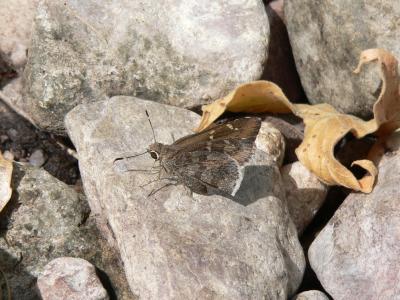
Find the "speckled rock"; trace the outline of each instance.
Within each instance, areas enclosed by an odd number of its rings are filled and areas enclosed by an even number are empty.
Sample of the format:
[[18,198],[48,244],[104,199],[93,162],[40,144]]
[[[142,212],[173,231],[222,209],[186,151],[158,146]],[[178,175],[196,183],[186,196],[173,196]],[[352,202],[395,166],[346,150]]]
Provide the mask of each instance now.
[[118,299],[133,299],[127,284],[117,252],[108,245],[107,241],[102,238],[89,214],[89,208],[84,198],[73,189],[50,175],[45,171],[41,169],[14,164],[14,169],[12,181],[13,189],[13,195],[10,202],[2,212],[0,218],[1,235],[5,238],[0,239],[0,268],[4,272],[10,286],[12,299],[39,299],[35,285],[37,276],[41,274],[45,265],[55,258],[68,255],[86,259],[102,270],[101,274],[107,273],[109,279],[104,281],[112,294],[118,296]]
[[296,226],[300,235],[303,232],[307,225],[311,222],[326,198],[328,187],[318,180],[319,179],[299,162],[295,162],[284,166],[281,170],[283,184],[286,194],[287,203],[292,219]]
[[308,254],[311,266],[326,291],[335,299],[397,299],[400,294],[400,230],[400,213],[399,209],[400,203],[400,154],[388,153],[379,164],[379,174],[377,183],[371,194],[353,193],[349,195],[339,209],[310,246]]
[[360,75],[351,73],[357,65],[361,51],[370,48],[384,48],[400,58],[400,23],[399,19],[400,11],[400,2],[388,0],[377,1],[373,0],[367,0],[353,1],[349,0],[323,1],[316,5],[314,0],[291,0],[285,2],[285,17],[294,56],[302,84],[311,103],[327,103],[331,104],[341,111],[369,117],[372,113],[372,107],[381,86],[381,79],[375,65],[367,66]]
[[309,290],[311,291],[306,291],[299,294],[292,298],[292,300],[329,300],[330,298],[324,293],[320,291],[316,290]]
[[[190,133],[200,120],[199,116],[187,110],[129,97],[117,96],[106,101],[78,106],[66,116],[66,128],[78,152],[83,183],[91,208],[106,219],[109,225],[102,228],[119,245],[126,273],[132,290],[143,299],[261,299],[285,299],[295,292],[301,280],[305,264],[297,234],[284,202],[279,199],[283,195],[277,163],[261,150],[257,150],[245,170],[243,182],[235,197],[227,198],[217,195],[204,196],[191,192],[181,184],[166,187],[151,196],[147,196],[150,192],[166,183],[157,180],[157,174],[141,171],[121,172],[123,166],[113,163],[117,157],[143,152],[154,140],[145,113],[147,109],[152,121],[157,141],[170,144],[173,140]],[[147,154],[123,162],[131,169],[150,170],[154,160]]]
[[239,84],[260,78],[267,55],[269,31],[268,20],[262,0],[214,1],[182,1],[178,0],[158,1],[126,1],[112,0],[105,2],[89,0],[83,5],[79,0],[55,1],[49,0],[38,6],[28,63],[25,71],[26,91],[26,101],[21,103],[23,110],[31,116],[37,124],[46,129],[59,132],[63,130],[63,118],[68,111],[79,103],[103,100],[110,95],[132,95],[160,102],[186,107],[197,106],[223,96]]
[[61,257],[51,261],[45,266],[43,271],[38,278],[37,285],[41,296],[43,300],[108,300],[109,298],[107,293],[97,276],[96,271],[94,266],[85,260],[79,258],[65,257]]

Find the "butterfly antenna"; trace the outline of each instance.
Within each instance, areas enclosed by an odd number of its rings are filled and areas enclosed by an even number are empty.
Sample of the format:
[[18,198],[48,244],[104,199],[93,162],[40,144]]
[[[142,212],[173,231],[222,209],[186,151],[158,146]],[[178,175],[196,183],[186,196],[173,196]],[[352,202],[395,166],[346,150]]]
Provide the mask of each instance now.
[[155,133],[150,119],[149,114],[147,110],[145,110],[150,126],[152,131],[154,142],[156,143]]
[[135,157],[146,154],[147,153],[149,152],[147,151],[142,153],[141,153],[130,156],[116,158],[113,162],[114,163],[117,161],[125,159],[127,159]]

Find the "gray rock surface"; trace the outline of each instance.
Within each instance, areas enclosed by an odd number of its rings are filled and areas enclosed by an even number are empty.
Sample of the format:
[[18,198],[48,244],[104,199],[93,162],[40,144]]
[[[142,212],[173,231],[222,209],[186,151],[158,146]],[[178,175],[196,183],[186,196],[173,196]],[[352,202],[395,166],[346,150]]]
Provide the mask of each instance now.
[[286,194],[286,198],[289,211],[293,221],[295,224],[300,235],[310,222],[311,222],[321,206],[324,202],[328,191],[328,187],[318,180],[319,179],[298,161],[291,164],[285,165],[281,170],[283,184]]
[[9,203],[1,213],[0,222],[1,233],[0,246],[0,268],[4,272],[10,286],[12,298],[20,300],[35,299],[39,297],[35,288],[36,278],[42,272],[45,265],[53,259],[63,256],[72,256],[84,258],[98,267],[102,274],[106,273],[110,279],[103,278],[103,282],[107,282],[109,289],[120,299],[133,299],[127,284],[117,252],[109,246],[106,240],[102,239],[93,221],[89,216],[89,208],[85,199],[73,189],[50,175],[44,170],[31,167],[24,167],[14,163],[14,171],[12,180],[13,190],[13,195]]
[[399,278],[400,270],[400,213],[399,209],[400,203],[400,154],[387,154],[379,164],[379,174],[377,183],[371,194],[353,193],[349,195],[339,209],[310,246],[308,254],[311,266],[326,291],[335,299],[398,299],[400,294]]
[[85,260],[80,258],[66,257],[61,257],[51,261],[45,266],[43,271],[38,278],[37,285],[41,296],[43,300],[105,300],[109,299],[108,295],[96,274],[96,270],[94,266]]
[[292,298],[292,300],[329,300],[329,297],[324,293],[320,291],[316,290],[309,290],[311,291],[306,291],[299,294]]
[[260,150],[256,151],[251,163],[236,197],[231,199],[216,195],[206,196],[191,193],[182,185],[168,186],[148,198],[149,192],[165,184],[157,180],[152,184],[148,184],[151,179],[157,179],[157,174],[141,171],[122,172],[124,165],[132,169],[150,170],[154,160],[148,155],[142,155],[125,161],[122,165],[113,163],[115,158],[142,152],[153,142],[152,133],[145,115],[145,109],[149,112],[158,142],[171,144],[173,140],[190,133],[199,121],[199,116],[187,110],[129,97],[118,96],[103,102],[81,105],[72,110],[66,117],[66,128],[77,149],[84,187],[92,210],[105,218],[109,225],[101,227],[111,240],[115,238],[120,249],[128,280],[133,291],[143,299],[285,299],[294,292],[300,283],[305,264],[295,227],[291,221],[285,203],[279,199],[283,194],[277,164]]
[[52,131],[63,131],[63,116],[78,103],[96,101],[114,95],[133,95],[160,102],[187,107],[200,105],[225,95],[240,83],[260,78],[267,53],[269,32],[268,20],[262,0],[214,1],[177,0],[159,1],[127,1],[111,0],[103,2],[88,0],[84,5],[79,0],[57,1],[49,0],[38,6],[28,63],[25,70],[26,96],[22,109],[32,117],[39,126]]
[[351,73],[357,65],[361,51],[370,48],[384,48],[400,58],[400,28],[399,24],[400,2],[388,0],[379,1],[371,0],[351,1],[347,0],[329,1],[322,1],[316,5],[314,0],[293,0],[285,2],[285,17],[294,56],[302,84],[311,103],[329,103],[344,112],[365,116],[371,116],[372,106],[379,91],[381,82],[378,71],[375,66],[368,66],[358,75]]

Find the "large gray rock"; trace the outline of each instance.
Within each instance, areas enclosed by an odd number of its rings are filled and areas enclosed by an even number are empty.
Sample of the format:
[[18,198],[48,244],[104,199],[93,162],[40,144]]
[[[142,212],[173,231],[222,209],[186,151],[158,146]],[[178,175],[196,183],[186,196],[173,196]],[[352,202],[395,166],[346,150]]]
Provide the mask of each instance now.
[[13,189],[13,196],[1,215],[0,221],[1,233],[4,238],[0,238],[0,268],[4,272],[11,289],[12,298],[24,300],[39,299],[35,285],[37,276],[41,274],[46,264],[53,259],[67,255],[86,259],[108,274],[109,279],[108,283],[113,285],[113,293],[120,299],[132,299],[132,295],[129,291],[118,254],[100,235],[92,220],[88,216],[90,212],[86,200],[71,187],[53,177],[44,170],[30,167],[23,167],[15,163],[12,181]]
[[309,253],[310,264],[324,288],[334,299],[398,299],[400,295],[400,242],[400,213],[399,209],[400,203],[400,154],[389,154],[379,163],[379,174],[377,183],[372,193],[368,194],[353,193],[349,195],[339,209],[310,246]]
[[[154,140],[145,113],[147,109],[153,124],[156,138],[159,142],[170,144],[173,140],[190,133],[199,121],[199,116],[187,110],[129,97],[118,96],[106,101],[78,106],[66,116],[66,128],[78,151],[80,167],[84,186],[91,208],[106,219],[102,228],[110,240],[115,239],[120,249],[126,273],[132,290],[143,299],[285,299],[295,291],[301,280],[305,263],[295,228],[290,219],[286,206],[279,198],[283,195],[277,163],[279,154],[270,159],[263,151],[257,150],[245,172],[243,183],[238,192],[241,197],[227,198],[216,195],[206,196],[190,193],[188,189],[181,185],[168,186],[148,197],[149,192],[168,182],[157,180],[157,174],[152,175],[144,171],[121,172],[124,166],[134,169],[150,170],[154,160],[147,154],[136,157],[116,166],[113,162],[116,157],[143,152]],[[282,149],[274,153],[283,153]],[[150,179],[156,180],[150,185]]]
[[31,115],[37,124],[46,129],[56,131],[63,131],[63,118],[68,111],[79,103],[101,100],[110,95],[132,95],[178,106],[196,106],[223,96],[239,84],[260,78],[267,53],[269,31],[267,15],[261,0],[217,1],[182,1],[178,0],[158,1],[123,1],[117,0],[101,1],[89,0],[84,2],[77,0],[62,1],[46,1],[38,7],[28,63],[25,70],[26,94],[23,110]]
[[304,88],[309,99],[313,103],[327,103],[331,104],[343,112],[352,113],[363,116],[371,115],[372,105],[379,90],[381,82],[378,72],[373,65],[366,68],[358,75],[351,73],[357,65],[361,51],[370,48],[383,48],[390,51],[400,58],[400,27],[398,22],[400,13],[400,2],[388,0],[377,1],[373,0],[365,0],[355,1],[349,0],[321,1],[317,4],[312,0],[291,0],[285,2],[285,17],[291,43],[298,71]]

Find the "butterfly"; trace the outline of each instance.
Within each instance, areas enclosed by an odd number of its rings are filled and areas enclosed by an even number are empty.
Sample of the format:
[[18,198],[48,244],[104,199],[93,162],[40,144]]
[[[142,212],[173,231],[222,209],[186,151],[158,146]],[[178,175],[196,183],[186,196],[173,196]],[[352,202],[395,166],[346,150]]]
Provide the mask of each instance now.
[[243,178],[243,171],[244,167],[254,152],[254,143],[261,125],[261,119],[257,117],[243,117],[220,124],[213,125],[204,131],[186,136],[179,139],[170,145],[155,142],[148,147],[147,151],[153,159],[159,163],[162,170],[172,179],[187,186],[191,191],[200,194],[205,194],[220,193],[234,196],[238,190]]

